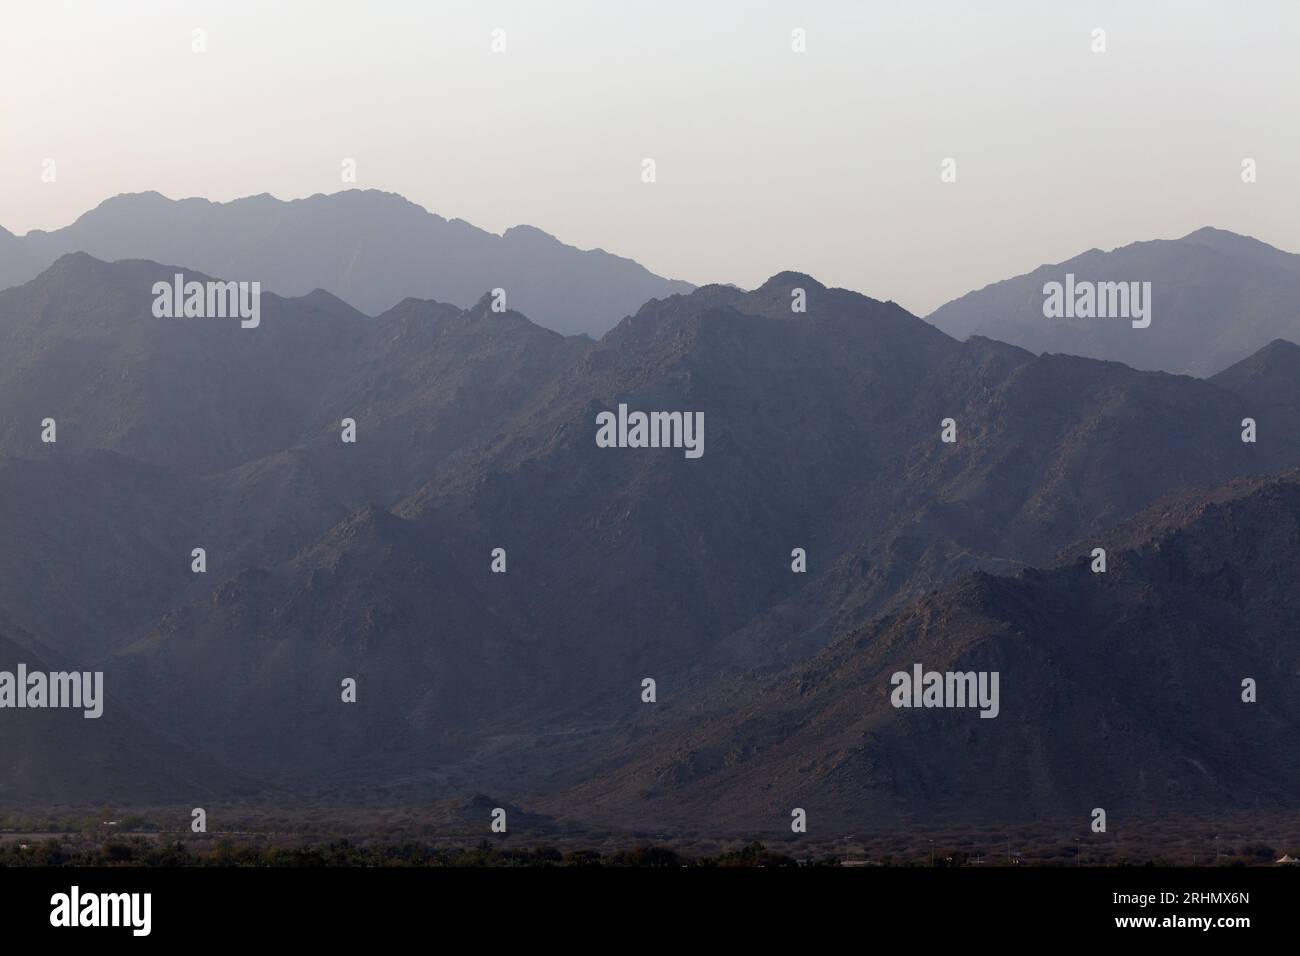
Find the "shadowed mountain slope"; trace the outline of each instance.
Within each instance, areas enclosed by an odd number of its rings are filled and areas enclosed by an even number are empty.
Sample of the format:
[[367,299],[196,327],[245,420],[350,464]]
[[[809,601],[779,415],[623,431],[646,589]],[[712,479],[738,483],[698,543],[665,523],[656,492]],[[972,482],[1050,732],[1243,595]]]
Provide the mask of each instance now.
[[[263,788],[242,774],[196,753],[192,748],[159,732],[153,722],[140,716],[144,709],[117,691],[115,670],[106,671],[103,678],[102,715],[88,720],[84,708],[3,709],[0,713],[0,805],[52,810],[60,806],[151,805],[213,798],[237,800]],[[44,656],[33,651],[30,640],[19,643],[0,633],[0,670],[14,676],[22,663],[27,674],[74,671],[78,669],[54,655]]]
[[[1300,786],[1298,664],[1293,625],[1300,608],[1300,473],[1287,478],[1183,497],[1179,519],[1171,522],[1168,504],[1139,517],[1114,541],[1106,574],[1092,574],[1087,556],[1007,578],[973,574],[847,636],[810,660],[773,677],[740,679],[661,703],[630,732],[611,755],[585,769],[586,782],[541,804],[582,809],[583,817],[704,830],[788,832],[790,807],[806,808],[811,829],[886,828],[919,819],[992,823],[1075,816],[1083,827],[1095,806],[1105,808],[1112,822],[1129,813],[1173,813],[1295,805]],[[920,663],[926,670],[999,673],[999,714],[981,719],[978,709],[891,707],[891,675]],[[1256,681],[1258,703],[1242,702],[1243,679]]]

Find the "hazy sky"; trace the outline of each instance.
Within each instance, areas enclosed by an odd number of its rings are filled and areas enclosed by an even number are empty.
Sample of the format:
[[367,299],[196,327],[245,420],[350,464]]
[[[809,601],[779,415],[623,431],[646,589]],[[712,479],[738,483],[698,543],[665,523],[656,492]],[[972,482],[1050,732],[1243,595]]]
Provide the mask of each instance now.
[[[435,212],[499,232],[516,223],[532,223],[572,244],[626,254],[665,276],[752,286],[780,270],[794,269],[925,313],[958,294],[1085,250],[1219,226],[1300,252],[1300,1],[998,2],[693,2],[616,0],[536,2],[176,2],[4,0],[0,47],[0,224],[16,233],[61,227],[112,194],[145,190],[223,200],[266,191],[284,199],[339,190],[342,159],[355,157],[359,186],[395,191]],[[1241,161],[1256,159],[1258,182],[1242,184]],[[957,182],[941,183],[941,161],[956,159]],[[807,53],[791,52],[793,29],[806,30]],[[645,157],[656,160],[657,183],[640,180]],[[56,160],[56,182],[40,181],[45,159]],[[1097,27],[1105,29],[1107,52],[1090,51]],[[506,52],[490,51],[495,28],[505,30]],[[206,31],[206,53],[191,50],[195,28]]]

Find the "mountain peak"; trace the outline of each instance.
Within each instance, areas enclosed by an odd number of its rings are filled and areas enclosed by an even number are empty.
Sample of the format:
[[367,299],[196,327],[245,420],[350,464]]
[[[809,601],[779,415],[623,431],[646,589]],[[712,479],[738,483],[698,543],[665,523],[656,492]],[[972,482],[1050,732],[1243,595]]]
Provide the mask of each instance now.
[[49,283],[68,283],[70,287],[90,284],[107,283],[126,288],[134,287],[146,294],[154,281],[163,280],[170,281],[175,273],[182,272],[187,280],[206,282],[215,277],[184,266],[139,258],[126,258],[109,261],[83,251],[63,253],[31,281]]
[[1286,339],[1278,338],[1273,340],[1257,352],[1256,356],[1275,357],[1284,357],[1288,360],[1294,360],[1300,357],[1300,345]]
[[172,205],[179,202],[155,190],[147,190],[139,192],[125,192],[116,194],[105,199],[78,217],[77,222],[108,212],[114,212],[126,209],[136,209]]
[[499,311],[493,308],[495,297],[493,290],[483,294],[469,309],[462,310],[464,314],[474,319],[485,319],[491,321],[520,323],[531,326],[535,325],[528,316],[512,308],[507,307],[504,311]]
[[1237,241],[1241,240],[1255,242],[1259,242],[1251,237],[1246,236],[1216,227],[1204,226],[1182,237],[1181,240],[1200,240],[1211,239]]
[[[1094,250],[967,293],[933,311],[927,320],[959,340],[978,333],[1037,352],[1054,352],[1122,362],[1134,368],[1206,376],[1226,367],[1276,338],[1300,340],[1300,317],[1294,305],[1300,298],[1300,255],[1285,252],[1254,238],[1207,225],[1178,239],[1139,241],[1104,252]],[[1094,306],[1076,312],[1071,302],[1063,314],[1045,316],[1045,289],[1048,282],[1073,283],[1077,293],[1095,290]],[[1143,318],[1149,321],[1149,327],[1130,323]],[[1104,303],[1100,291],[1104,282],[1107,291]]]
[[1257,406],[1290,406],[1300,402],[1300,345],[1283,339],[1275,339],[1262,348],[1210,378],[1211,382],[1249,400]]
[[409,296],[379,316],[408,317],[422,317],[432,320],[439,320],[450,315],[459,314],[463,311],[460,307],[430,299]]
[[315,310],[342,317],[365,318],[365,315],[334,294],[325,289],[318,287],[300,298],[301,303]]
[[47,272],[57,269],[66,269],[92,265],[102,265],[107,264],[102,260],[82,251],[75,251],[62,254],[52,263]]
[[[362,204],[378,207],[385,207],[406,211],[416,211],[425,215],[433,215],[426,208],[396,192],[371,188],[352,188],[329,193],[315,193],[309,197],[290,201],[296,203],[321,204],[342,204],[352,206]],[[262,196],[273,199],[277,203],[284,202],[264,193],[257,197],[247,197],[255,199]],[[445,221],[440,215],[435,218]]]
[[519,224],[508,228],[503,234],[501,238],[521,241],[553,243],[560,242],[555,236],[535,226],[524,224]]
[[790,270],[785,270],[774,275],[764,282],[755,292],[758,293],[799,288],[810,290],[825,291],[826,287],[811,276],[801,272]]
[[1276,338],[1250,355],[1212,378],[1216,380],[1236,370],[1251,369],[1261,371],[1266,369],[1295,368],[1300,361],[1300,345],[1286,339]]

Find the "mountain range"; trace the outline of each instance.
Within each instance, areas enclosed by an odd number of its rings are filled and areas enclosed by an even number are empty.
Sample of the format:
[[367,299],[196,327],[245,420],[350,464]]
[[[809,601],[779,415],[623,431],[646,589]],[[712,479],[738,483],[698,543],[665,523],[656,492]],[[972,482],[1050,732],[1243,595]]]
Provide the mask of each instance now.
[[[0,670],[20,659],[103,670],[115,719],[79,723],[76,747],[32,716],[4,750],[0,801],[12,805],[179,800],[185,793],[285,793],[298,800],[425,801],[481,792],[561,818],[634,828],[649,821],[699,831],[785,825],[793,805],[834,823],[955,814],[977,819],[1087,812],[1091,807],[1191,809],[1285,802],[1300,782],[1294,646],[1300,346],[1274,340],[1208,380],[1023,348],[975,335],[959,341],[899,307],[785,271],[751,291],[716,284],[647,301],[597,340],[550,331],[478,294],[465,306],[409,297],[372,317],[325,291],[263,296],[258,329],[225,319],[153,318],[151,286],[184,267],[131,258],[108,263],[79,251],[0,296]],[[881,676],[910,663],[1002,671],[1002,715],[893,711]],[[619,408],[704,413],[704,454],[693,460],[674,448],[599,448],[596,416]],[[127,744],[140,756],[86,766],[88,747],[114,753]],[[1110,551],[1110,569],[1094,576],[1083,557],[1095,546]],[[1240,703],[1241,677],[1259,680],[1260,704]],[[357,704],[339,700],[346,677],[357,680]],[[43,419],[57,421],[57,443],[41,442]],[[341,441],[342,419],[356,420],[356,443]],[[1256,419],[1258,441],[1242,442],[1243,419]],[[658,701],[642,702],[644,679],[655,679]],[[192,549],[205,549],[206,571],[192,571]]]
[[[532,226],[515,226],[499,236],[457,219],[445,219],[391,192],[353,189],[284,202],[264,193],[221,203],[199,198],[173,200],[154,192],[124,194],[108,199],[64,228],[16,236],[0,228],[0,289],[25,283],[66,253],[83,252],[105,261],[132,259],[180,263],[194,271],[231,280],[260,281],[264,289],[291,298],[323,289],[367,315],[378,315],[411,297],[469,308],[491,289],[503,289],[509,306],[547,329],[598,338],[649,300],[692,291],[689,283],[661,278],[635,262],[600,250],[579,250]],[[926,320],[957,339],[978,335],[1041,353],[1058,353],[1118,361],[1136,368],[1206,376],[1222,370],[1277,338],[1300,341],[1300,257],[1246,236],[1207,226],[1179,239],[1142,241],[1108,251],[1096,249],[965,294],[932,312]],[[1045,286],[1071,276],[1076,283],[1150,283],[1151,326],[1137,329],[1125,318],[1045,317]]]
[[[58,233],[0,236],[0,317],[0,585],[0,668],[104,670],[105,718],[37,711],[0,712],[0,805],[184,804],[201,799],[507,805],[573,826],[788,833],[790,807],[839,829],[903,821],[989,821],[1083,815],[1096,805],[1124,814],[1290,806],[1300,785],[1293,637],[1300,520],[1300,364],[1289,254],[1215,229],[1074,260],[961,298],[925,321],[898,306],[784,271],[757,288],[673,285],[603,252],[579,252],[527,229],[495,237],[384,194],[357,191],[282,204],[264,195],[227,204],[120,195]],[[1156,290],[1152,328],[1072,325],[1064,349],[1044,345],[1040,285],[1063,270],[1082,278],[1146,278]],[[911,667],[1001,672],[1001,715],[891,708],[888,676]],[[260,322],[154,317],[152,286],[178,271],[195,280],[265,276]],[[597,416],[622,409],[703,416],[701,456],[673,447],[601,447]],[[443,266],[420,276],[420,258],[441,243]],[[1176,364],[1218,373],[1204,378],[1158,371]],[[1239,698],[1247,675],[1261,687],[1257,705]],[[1105,573],[1089,567],[1095,547],[1109,551]],[[498,311],[491,289],[505,285],[511,309]],[[356,680],[356,705],[340,700],[345,678]],[[1178,278],[1204,291],[1170,296]],[[533,300],[542,323],[514,309]]]
[[49,232],[35,230],[20,238],[0,229],[0,288],[27,282],[65,253],[84,252],[103,260],[138,259],[182,263],[190,269],[236,281],[260,281],[265,290],[293,297],[324,288],[366,314],[377,315],[409,297],[435,299],[468,308],[490,289],[504,288],[510,307],[525,311],[541,325],[566,333],[598,336],[649,299],[691,290],[690,284],[658,277],[633,261],[599,250],[579,250],[532,226],[520,225],[498,236],[458,219],[445,219],[393,193],[356,189],[285,202],[265,193],[221,203],[199,198],[172,200],[156,192],[122,194],[107,200],[66,227]]

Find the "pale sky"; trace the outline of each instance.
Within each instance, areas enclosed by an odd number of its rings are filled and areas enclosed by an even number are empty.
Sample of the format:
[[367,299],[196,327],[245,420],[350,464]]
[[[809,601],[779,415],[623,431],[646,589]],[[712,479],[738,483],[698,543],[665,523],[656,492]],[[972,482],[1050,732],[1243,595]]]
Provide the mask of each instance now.
[[[0,48],[0,224],[16,233],[64,226],[112,194],[144,190],[222,200],[264,192],[286,199],[339,190],[342,159],[356,158],[359,186],[396,191],[434,212],[496,231],[531,223],[574,245],[627,255],[666,277],[752,286],[788,268],[926,313],[956,295],[1083,251],[1218,226],[1300,252],[1300,2],[1182,0],[926,2],[726,2],[662,0],[242,2],[4,0]],[[1258,182],[1241,182],[1241,161],[1256,159]],[[656,160],[657,183],[641,182],[642,159]],[[957,182],[941,183],[941,162],[956,159]],[[1106,53],[1091,52],[1093,28],[1105,29]],[[795,28],[806,30],[807,53],[790,49]],[[195,28],[206,30],[206,53],[191,50]],[[505,30],[506,52],[490,51],[495,28]],[[56,182],[40,181],[44,160],[55,160]]]

